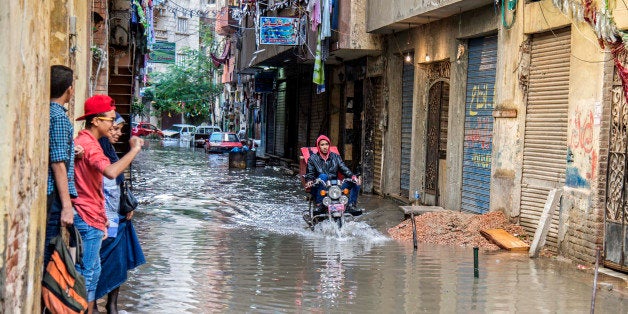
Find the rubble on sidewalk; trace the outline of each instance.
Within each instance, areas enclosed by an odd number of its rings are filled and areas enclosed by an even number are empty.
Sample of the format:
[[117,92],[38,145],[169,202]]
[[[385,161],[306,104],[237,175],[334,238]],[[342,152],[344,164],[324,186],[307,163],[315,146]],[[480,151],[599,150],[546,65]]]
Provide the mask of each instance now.
[[[499,250],[500,248],[486,239],[481,235],[480,230],[500,228],[515,236],[520,238],[525,242],[529,244],[531,240],[524,230],[521,226],[510,223],[502,212],[495,212],[479,215],[475,214],[451,211],[439,211],[426,213],[415,217],[417,232],[417,238],[420,243],[429,243],[445,245],[457,245],[465,247],[478,247],[485,250]],[[388,232],[392,238],[400,240],[412,241],[412,225],[409,218],[396,226],[388,229]]]

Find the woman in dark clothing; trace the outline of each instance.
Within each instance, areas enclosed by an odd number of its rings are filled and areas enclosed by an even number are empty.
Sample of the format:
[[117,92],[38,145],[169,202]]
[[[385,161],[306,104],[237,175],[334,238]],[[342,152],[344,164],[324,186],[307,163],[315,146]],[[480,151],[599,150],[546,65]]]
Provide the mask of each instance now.
[[[107,217],[109,221],[108,236],[102,243],[100,253],[102,268],[96,291],[96,299],[102,298],[106,293],[108,296],[106,306],[107,313],[118,313],[117,306],[117,299],[120,285],[127,280],[127,271],[145,263],[145,259],[136,233],[131,220],[133,211],[124,216],[118,215],[121,186],[124,181],[124,173],[113,180],[109,180],[105,177],[103,183],[103,191],[105,195],[105,206]],[[125,121],[117,112],[116,119],[108,137],[102,137],[99,141],[104,153],[112,163],[119,159],[112,144],[117,142],[122,133],[121,131]]]

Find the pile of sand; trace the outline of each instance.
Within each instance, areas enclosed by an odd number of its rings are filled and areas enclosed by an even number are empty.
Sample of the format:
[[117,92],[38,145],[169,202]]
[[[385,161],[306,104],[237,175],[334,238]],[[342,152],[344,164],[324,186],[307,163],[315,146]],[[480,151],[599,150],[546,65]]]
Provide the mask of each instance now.
[[[479,231],[485,229],[493,229],[500,228],[505,230],[511,234],[520,238],[528,244],[531,240],[521,226],[510,223],[502,212],[493,212],[481,215],[451,211],[440,211],[427,213],[415,217],[417,232],[417,238],[419,243],[429,243],[447,245],[454,245],[476,247],[487,250],[499,250],[500,248],[490,242],[481,235]],[[392,238],[402,240],[412,241],[412,225],[409,218],[396,226],[387,230]]]

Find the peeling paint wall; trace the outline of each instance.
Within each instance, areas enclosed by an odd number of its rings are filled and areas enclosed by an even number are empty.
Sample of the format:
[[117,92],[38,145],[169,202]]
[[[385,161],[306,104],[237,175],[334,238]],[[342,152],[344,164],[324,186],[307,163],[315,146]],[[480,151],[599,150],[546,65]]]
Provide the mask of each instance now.
[[[41,21],[50,21],[50,1],[23,0],[6,2],[0,12],[0,68],[0,95],[2,99],[0,121],[5,133],[0,139],[0,174],[0,262],[0,308],[7,313],[35,313],[40,311],[39,303],[44,233],[46,199],[47,157],[48,145],[47,138],[49,121],[48,116],[50,48],[52,43],[49,24]],[[60,34],[51,34],[59,38]]]
[[[388,105],[388,130],[385,134],[386,157],[384,161],[384,191],[389,194],[399,195],[400,142],[399,137],[401,118],[401,81],[403,58],[407,52],[414,52],[415,75],[411,166],[410,186],[409,195],[400,195],[408,201],[412,196],[414,190],[419,190],[420,194],[424,195],[426,149],[427,105],[428,82],[426,69],[432,62],[451,61],[449,111],[449,126],[447,142],[446,179],[444,193],[445,203],[440,205],[453,210],[459,210],[461,202],[462,168],[465,111],[467,54],[458,55],[459,44],[465,47],[465,39],[496,32],[498,21],[492,6],[461,13],[462,15],[433,22],[404,32],[387,35],[388,51],[385,55],[388,59],[387,86],[389,90]],[[426,61],[426,55],[430,55],[430,61]]]
[[367,4],[368,0],[341,0],[340,5],[338,48],[343,49],[381,50],[381,44],[380,35],[367,33],[366,24]]
[[[593,31],[587,24],[574,24],[557,10],[549,0],[533,3],[519,2],[516,20],[511,29],[505,29],[492,6],[466,12],[403,32],[386,35],[388,46],[385,55],[388,66],[386,74],[388,128],[385,134],[384,191],[389,194],[399,194],[399,132],[401,104],[401,56],[412,50],[417,68],[414,96],[411,189],[423,190],[425,171],[425,140],[427,91],[425,74],[420,72],[431,62],[446,60],[451,62],[449,121],[447,144],[447,179],[443,206],[452,210],[460,210],[461,198],[467,64],[466,44],[468,39],[498,33],[498,59],[494,103],[495,110],[491,175],[490,211],[504,211],[514,223],[519,219],[526,107],[527,68],[530,62],[528,40],[531,35],[571,25],[573,30],[571,37],[570,82],[567,139],[568,152],[565,191],[559,212],[559,253],[579,261],[594,262],[595,247],[602,244],[604,233],[604,207],[606,166],[608,150],[608,123],[604,120],[610,118],[610,95],[608,81],[612,79],[612,62],[608,62],[610,55],[600,49]],[[620,25],[625,25],[628,17],[616,11]],[[405,1],[398,1],[388,6],[399,7]],[[430,55],[431,61],[425,61],[426,54]]]
[[[68,106],[70,118],[77,116],[75,103],[83,103],[87,94],[89,46],[88,23],[91,16],[84,1],[72,0],[46,1],[22,0],[9,0],[5,10],[0,11],[0,53],[3,57],[0,63],[0,94],[3,100],[0,122],[5,128],[6,134],[0,140],[0,174],[0,234],[0,309],[8,313],[40,313],[41,280],[43,267],[42,262],[46,220],[46,198],[48,161],[49,95],[50,65],[57,64],[69,66],[75,70],[75,98]],[[76,32],[70,34],[71,20],[76,20]]]

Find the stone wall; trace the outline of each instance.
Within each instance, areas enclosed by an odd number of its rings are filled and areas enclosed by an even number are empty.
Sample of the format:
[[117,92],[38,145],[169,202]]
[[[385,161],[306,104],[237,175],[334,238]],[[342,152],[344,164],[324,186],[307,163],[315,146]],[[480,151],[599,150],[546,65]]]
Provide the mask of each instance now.
[[[0,69],[0,92],[2,113],[0,119],[4,134],[0,138],[0,150],[3,154],[0,158],[0,192],[0,308],[7,313],[34,313],[39,312],[43,249],[45,216],[47,176],[48,129],[49,121],[48,117],[50,49],[52,45],[49,22],[52,2],[33,0],[6,2],[0,12]],[[58,4],[63,1],[54,1]]]

